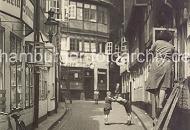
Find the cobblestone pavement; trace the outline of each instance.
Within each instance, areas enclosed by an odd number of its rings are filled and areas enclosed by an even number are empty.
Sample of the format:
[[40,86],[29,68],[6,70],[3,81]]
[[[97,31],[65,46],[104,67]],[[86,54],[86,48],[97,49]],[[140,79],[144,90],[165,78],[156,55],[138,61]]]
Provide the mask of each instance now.
[[103,102],[102,102],[97,105],[94,104],[94,102],[86,101],[74,101],[73,104],[69,105],[70,109],[68,113],[65,116],[62,121],[60,121],[58,125],[54,127],[54,129],[52,130],[144,130],[144,129],[141,124],[137,117],[134,114],[133,117],[133,125],[129,126],[125,125],[127,117],[125,111],[123,107],[117,103],[113,103],[113,109],[110,114],[110,118],[109,119],[110,125],[105,126],[104,124],[103,105],[104,105]]

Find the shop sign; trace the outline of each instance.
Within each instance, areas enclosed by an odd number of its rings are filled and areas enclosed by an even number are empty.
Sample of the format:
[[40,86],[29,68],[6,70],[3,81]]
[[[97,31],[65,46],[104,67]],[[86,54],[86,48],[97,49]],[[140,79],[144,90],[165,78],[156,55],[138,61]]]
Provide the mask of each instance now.
[[[4,12],[11,15],[12,16],[17,17],[15,18],[20,18],[21,16],[21,0],[1,0],[0,5],[0,11]],[[28,1],[30,0],[26,0]]]
[[23,0],[23,5],[22,10],[23,8],[22,14],[22,18],[25,23],[30,27],[33,28],[33,24],[34,14],[34,6],[30,0]]

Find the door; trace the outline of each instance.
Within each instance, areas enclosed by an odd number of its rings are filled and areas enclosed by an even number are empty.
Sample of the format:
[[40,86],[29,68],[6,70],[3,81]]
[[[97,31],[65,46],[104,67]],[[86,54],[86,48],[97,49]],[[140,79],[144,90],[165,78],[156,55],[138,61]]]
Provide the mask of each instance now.
[[93,77],[84,77],[84,85],[85,97],[88,101],[88,99],[93,99],[94,88],[93,85],[94,81],[93,83]]

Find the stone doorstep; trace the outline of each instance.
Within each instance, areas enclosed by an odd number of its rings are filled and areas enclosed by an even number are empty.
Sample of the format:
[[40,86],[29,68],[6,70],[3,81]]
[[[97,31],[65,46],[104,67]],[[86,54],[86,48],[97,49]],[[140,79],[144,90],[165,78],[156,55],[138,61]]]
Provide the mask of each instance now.
[[153,125],[153,121],[151,117],[147,114],[146,113],[145,111],[135,106],[132,106],[133,113],[135,114],[140,121],[145,130],[151,130],[153,127],[152,123]]

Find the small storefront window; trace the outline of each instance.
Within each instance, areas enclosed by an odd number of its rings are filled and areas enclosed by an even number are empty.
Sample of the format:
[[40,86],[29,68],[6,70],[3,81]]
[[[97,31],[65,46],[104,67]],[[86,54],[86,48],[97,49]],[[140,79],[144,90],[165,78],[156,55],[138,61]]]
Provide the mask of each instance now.
[[[22,64],[20,59],[18,60],[12,58],[10,65],[10,71],[11,83],[10,81],[11,85],[10,84],[11,88],[11,109],[15,107],[22,107],[23,103],[22,94],[23,93],[22,90],[22,71],[23,67],[22,69]],[[10,49],[10,53],[16,53],[18,57],[21,52],[21,39],[12,33],[10,35],[10,45],[11,45]]]
[[33,105],[33,71],[32,67],[31,67],[28,65],[26,65],[25,74],[25,107],[32,107]]

